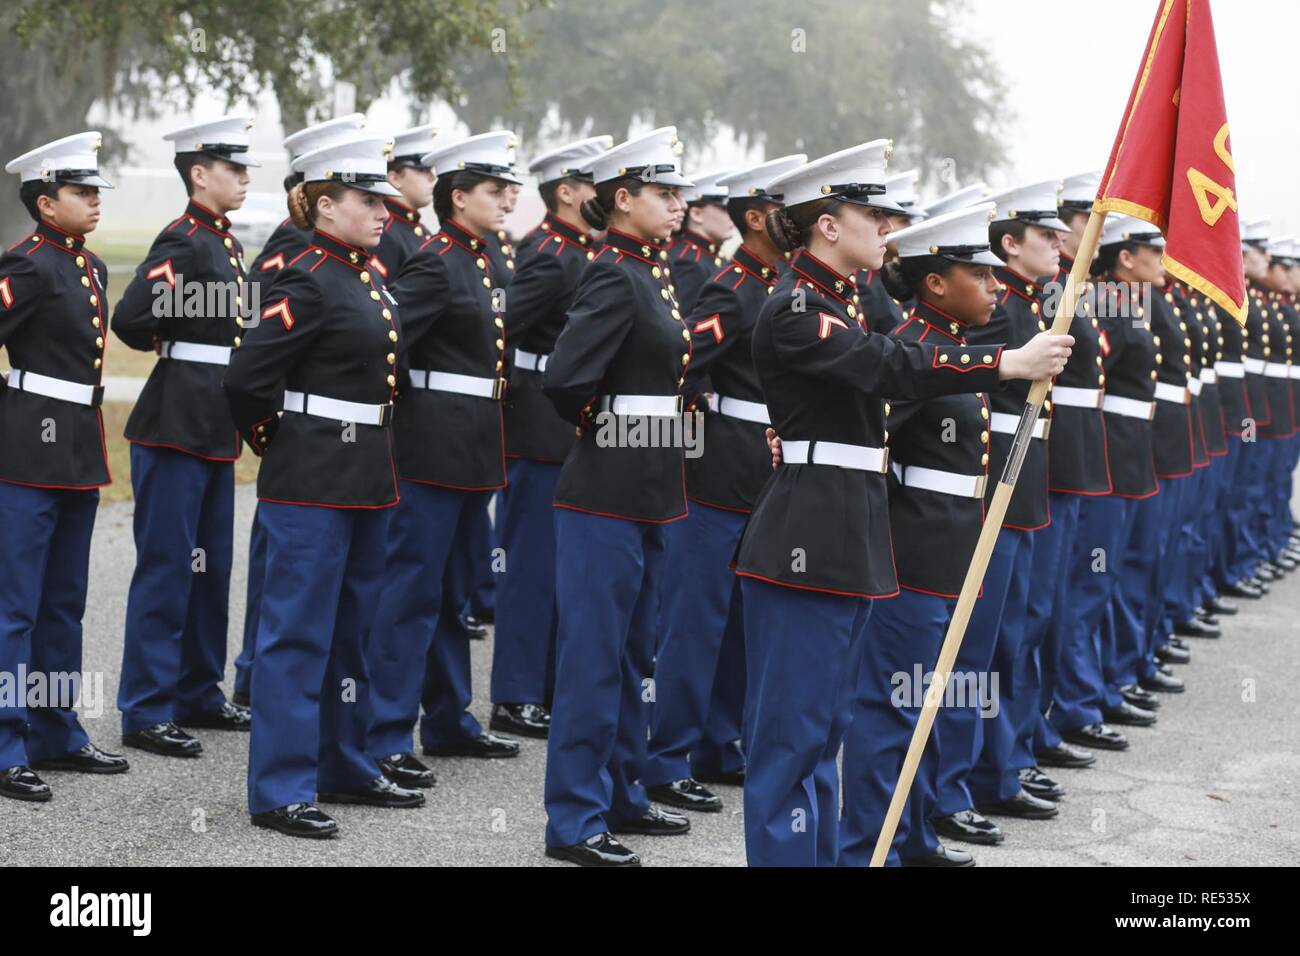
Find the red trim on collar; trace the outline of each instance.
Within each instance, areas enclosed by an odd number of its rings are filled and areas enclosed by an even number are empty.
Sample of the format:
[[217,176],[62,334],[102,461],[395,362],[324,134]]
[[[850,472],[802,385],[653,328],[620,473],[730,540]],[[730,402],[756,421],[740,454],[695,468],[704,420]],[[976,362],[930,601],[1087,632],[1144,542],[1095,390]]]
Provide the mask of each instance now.
[[[791,268],[806,279],[816,287],[825,291],[829,296],[847,304],[852,304],[851,292],[855,287],[853,282],[804,249],[791,264]],[[844,284],[847,294],[835,292],[831,287],[825,285],[812,275],[800,268],[800,264],[804,259],[811,260],[837,280]]]

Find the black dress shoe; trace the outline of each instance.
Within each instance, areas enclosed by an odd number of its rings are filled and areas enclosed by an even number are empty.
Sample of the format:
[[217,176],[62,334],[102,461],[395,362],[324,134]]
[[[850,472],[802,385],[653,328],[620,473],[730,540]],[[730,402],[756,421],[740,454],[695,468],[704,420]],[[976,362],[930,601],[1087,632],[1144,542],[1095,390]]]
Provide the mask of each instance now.
[[1176,635],[1171,635],[1168,640],[1168,645],[1181,650],[1190,652],[1192,646],[1183,638]]
[[609,831],[592,837],[582,843],[565,847],[546,847],[545,855],[550,858],[559,859],[589,867],[639,867],[641,863],[639,856],[621,843]]
[[1292,558],[1284,552],[1276,557],[1272,562],[1275,567],[1279,567],[1286,572],[1290,572],[1300,565]]
[[216,710],[186,718],[177,722],[178,726],[197,729],[205,729],[247,732],[251,731],[251,709],[228,701]]
[[1050,778],[1038,766],[1019,770],[1018,775],[1022,788],[1031,795],[1040,799],[1055,802],[1066,795],[1066,790],[1058,783]]
[[1094,723],[1063,733],[1063,737],[1070,742],[1089,747],[1115,751],[1127,750],[1129,745],[1128,740],[1120,733],[1102,723]]
[[472,757],[491,759],[498,758],[510,758],[518,756],[520,749],[519,741],[508,738],[500,737],[491,733],[483,733],[476,738],[461,743],[432,747],[426,746],[422,748],[422,754],[429,756],[449,756]]
[[1060,813],[1058,807],[1050,801],[1038,798],[1021,789],[1014,797],[979,807],[980,813],[1035,820],[1054,818]]
[[1186,622],[1176,625],[1174,630],[1175,634],[1186,637],[1207,638],[1216,638],[1222,635],[1221,628],[1204,620],[1194,618]]
[[693,778],[700,782],[735,786],[743,786],[745,781],[745,772],[743,768],[739,770],[696,774]]
[[1230,602],[1219,596],[1215,596],[1207,600],[1203,606],[1206,611],[1217,616],[1232,616],[1238,614],[1239,610],[1238,606]]
[[1152,691],[1158,693],[1182,693],[1187,687],[1182,678],[1174,678],[1163,671],[1157,671],[1148,678],[1141,679],[1138,683],[1139,687],[1145,691]]
[[967,851],[957,848],[950,848],[940,845],[933,852],[921,857],[906,858],[900,860],[901,866],[906,867],[972,867],[976,865],[973,855]]
[[1212,613],[1207,611],[1200,607],[1195,608],[1195,620],[1212,627],[1221,627],[1220,619]]
[[1244,580],[1255,588],[1260,591],[1262,595],[1267,595],[1270,590],[1270,585],[1261,578],[1257,576],[1251,576]]
[[1261,563],[1257,568],[1255,575],[1258,580],[1267,584],[1278,580],[1282,577],[1281,569],[1275,569],[1268,563]]
[[422,763],[411,753],[397,753],[379,760],[378,764],[385,776],[401,787],[426,789],[434,786],[436,782],[434,772]]
[[461,615],[459,620],[461,625],[468,635],[470,639],[478,640],[482,640],[486,639],[488,632],[488,627],[480,618],[473,614],[466,613]]
[[202,753],[202,745],[199,740],[182,730],[169,720],[121,737],[123,745],[165,756],[178,757],[196,757]]
[[640,817],[611,826],[611,832],[618,834],[628,833],[661,836],[686,834],[690,829],[690,822],[688,817],[670,810],[666,810],[652,804]]
[[1117,708],[1103,708],[1103,716],[1107,723],[1131,726],[1149,726],[1155,723],[1157,718],[1155,713],[1134,706],[1126,701],[1122,701]]
[[1153,694],[1143,689],[1137,683],[1120,688],[1121,695],[1125,701],[1143,710],[1154,711],[1160,708],[1160,699]]
[[267,812],[251,815],[251,821],[254,826],[271,829],[289,836],[305,838],[323,839],[333,837],[338,831],[338,826],[335,820],[313,805],[305,803],[296,803]]
[[251,698],[249,690],[236,690],[230,698],[230,702],[240,707],[251,708]]
[[18,800],[33,802],[45,802],[52,798],[51,788],[29,767],[19,765],[0,771],[0,796]]
[[1155,650],[1155,656],[1158,661],[1168,664],[1185,664],[1190,661],[1191,655],[1189,651],[1172,645],[1167,644]]
[[1223,588],[1223,593],[1238,598],[1242,598],[1254,600],[1262,597],[1262,592],[1249,582],[1244,579],[1233,583]]
[[357,804],[388,808],[411,808],[423,806],[425,802],[425,795],[417,790],[402,787],[386,776],[381,775],[368,783],[363,789],[355,791],[318,793],[317,797],[320,802],[346,804]]
[[80,750],[57,757],[35,762],[32,767],[43,770],[57,770],[106,775],[122,773],[129,770],[129,761],[123,756],[102,751],[92,743],[88,743]]
[[666,784],[646,787],[648,797],[653,801],[685,809],[701,812],[721,812],[723,804],[720,798],[694,779],[687,778]]
[[972,809],[967,809],[951,815],[934,817],[931,822],[939,836],[954,840],[981,845],[999,845],[1004,841],[1004,835],[997,825]]
[[551,718],[550,714],[544,706],[534,703],[522,704],[494,704],[489,726],[491,730],[504,732],[537,739],[544,739],[548,737]]
[[1093,766],[1096,759],[1095,755],[1081,747],[1077,747],[1063,741],[1057,746],[1053,748],[1036,752],[1035,759],[1040,766],[1045,766],[1075,769],[1081,769]]

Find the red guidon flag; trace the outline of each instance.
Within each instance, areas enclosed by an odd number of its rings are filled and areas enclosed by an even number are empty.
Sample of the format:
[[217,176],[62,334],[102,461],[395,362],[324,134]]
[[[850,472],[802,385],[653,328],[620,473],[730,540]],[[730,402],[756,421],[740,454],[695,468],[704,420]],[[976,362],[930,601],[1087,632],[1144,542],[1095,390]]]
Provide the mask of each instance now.
[[1158,227],[1165,235],[1164,265],[1173,276],[1205,294],[1244,325],[1247,311],[1233,161],[1209,0],[1162,0],[1094,206],[1096,211],[1114,211],[1138,217]]

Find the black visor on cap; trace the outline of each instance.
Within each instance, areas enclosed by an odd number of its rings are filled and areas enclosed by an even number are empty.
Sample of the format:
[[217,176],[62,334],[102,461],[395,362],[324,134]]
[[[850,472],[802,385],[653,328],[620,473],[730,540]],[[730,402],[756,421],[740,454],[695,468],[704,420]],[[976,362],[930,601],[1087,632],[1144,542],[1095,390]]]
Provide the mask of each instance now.
[[243,145],[225,144],[202,144],[198,151],[206,153],[235,164],[248,167],[261,167],[259,163],[247,155],[248,147]]
[[100,176],[97,169],[67,169],[54,171],[53,180],[60,184],[71,184],[92,186],[100,188],[113,188],[112,184]]

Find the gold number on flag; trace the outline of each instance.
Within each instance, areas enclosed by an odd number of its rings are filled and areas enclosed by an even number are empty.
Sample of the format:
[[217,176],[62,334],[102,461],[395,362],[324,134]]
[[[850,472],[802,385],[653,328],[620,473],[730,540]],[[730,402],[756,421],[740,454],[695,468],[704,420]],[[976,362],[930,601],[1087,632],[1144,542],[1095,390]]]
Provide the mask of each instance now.
[[[1209,226],[1215,226],[1226,209],[1237,210],[1237,203],[1232,189],[1217,182],[1193,167],[1187,169],[1187,177],[1203,221]],[[1231,154],[1227,149],[1228,125],[1226,121],[1214,137],[1213,146],[1217,156],[1222,160],[1229,171],[1235,173],[1235,169]],[[1213,203],[1213,199],[1218,199],[1218,204]]]

